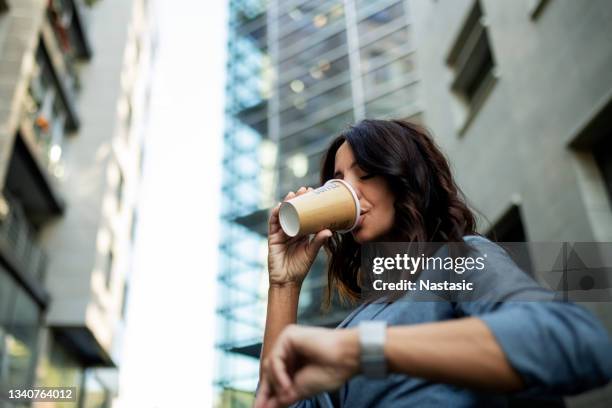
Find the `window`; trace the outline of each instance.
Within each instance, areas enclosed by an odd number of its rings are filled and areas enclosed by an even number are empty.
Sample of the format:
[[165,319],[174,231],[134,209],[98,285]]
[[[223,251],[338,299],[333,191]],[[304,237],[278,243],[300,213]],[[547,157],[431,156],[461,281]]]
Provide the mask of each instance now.
[[379,10],[369,15],[361,21],[359,21],[357,26],[358,34],[361,38],[371,35],[371,33],[378,31],[383,30],[397,20],[405,17],[404,8],[404,1],[399,1],[381,10]]
[[36,357],[36,347],[38,343],[38,335],[41,324],[40,313],[40,308],[28,294],[8,273],[4,268],[0,267],[0,293],[1,297],[0,302],[0,385],[7,388],[26,387],[32,383],[34,378],[34,368]]
[[123,291],[123,295],[121,307],[121,317],[125,322],[126,317],[128,301],[129,291],[129,285],[127,281],[124,284]]
[[118,170],[118,179],[116,191],[117,210],[120,211],[121,209],[123,197],[124,183],[124,179],[123,174],[119,166],[117,166]]
[[111,394],[103,382],[101,381],[96,373],[95,369],[90,368],[86,370],[84,374],[85,378],[85,382],[83,404],[83,408],[109,408],[111,404]]
[[569,142],[568,146],[572,152],[578,166],[575,167],[580,189],[583,196],[585,208],[596,240],[604,242],[610,241],[612,237],[612,123],[610,119],[612,114],[612,96],[608,96],[602,103],[594,106],[592,113],[584,119],[587,119],[578,125],[576,133]]
[[379,92],[381,88],[388,86],[391,83],[397,83],[405,81],[407,76],[414,71],[414,66],[413,55],[411,54],[394,60],[370,72],[363,77],[364,90],[366,98],[369,98]]
[[129,139],[131,131],[132,124],[133,118],[133,112],[132,99],[131,94],[126,96],[125,102],[126,108],[126,112],[124,122],[124,135],[126,139]]
[[351,87],[349,82],[339,85],[309,99],[305,98],[299,94],[295,95],[289,108],[283,111],[280,115],[280,123],[282,127],[291,126],[296,124],[296,122],[305,121],[325,111],[336,104],[350,99],[351,95]]
[[5,377],[4,374],[4,370],[6,357],[4,355],[7,341],[6,338],[9,327],[10,317],[12,313],[12,309],[14,304],[14,284],[13,280],[4,269],[0,265],[0,379]]
[[78,80],[75,66],[77,58],[89,58],[91,51],[89,48],[86,33],[83,29],[83,21],[79,20],[78,6],[74,0],[49,0],[47,8],[47,18],[52,28],[65,60],[69,74],[75,85]]
[[109,249],[107,253],[106,265],[105,270],[105,284],[107,289],[110,289],[111,285],[114,260],[114,255],[113,244],[111,240],[111,244]]
[[594,145],[593,152],[595,160],[601,172],[602,176],[608,195],[611,207],[612,209],[612,133],[607,136]]
[[370,71],[378,68],[402,56],[411,51],[412,47],[412,39],[409,31],[407,27],[403,27],[384,36],[362,47],[360,52],[362,73],[366,73]]
[[[80,398],[81,389],[83,374],[83,369],[74,353],[71,346],[66,342],[64,337],[52,331],[49,335],[49,344],[47,350],[42,356],[40,364],[37,368],[40,377],[39,385],[45,387],[76,387],[76,398]],[[65,404],[69,406],[73,404]]]
[[537,19],[548,2],[548,0],[529,0],[528,7],[528,11],[531,19],[533,20]]
[[491,228],[486,235],[491,240],[501,243],[521,269],[531,274],[533,273],[533,265],[529,251],[528,245],[522,244],[528,241],[522,215],[518,205],[513,204],[495,224]]
[[339,48],[342,47],[342,53],[345,53],[347,41],[346,31],[342,30],[341,31],[323,39],[313,38],[312,42],[308,42],[308,48],[296,52],[294,46],[288,47],[292,44],[287,44],[286,48],[280,47],[280,61],[278,72],[281,73],[286,72],[297,67],[310,67],[314,61],[320,61],[323,55]]
[[486,235],[491,239],[501,242],[523,242],[527,241],[524,225],[518,205],[513,205],[489,231]]
[[454,79],[450,87],[454,97],[456,121],[461,134],[463,132],[481,105],[496,77],[495,68],[495,61],[490,44],[485,22],[479,0],[475,2],[448,56],[447,63],[452,70]]
[[135,242],[135,239],[138,222],[138,213],[135,207],[132,212],[132,215],[130,227],[130,240],[132,244]]
[[141,142],[138,159],[139,176],[143,177],[142,176],[144,172],[145,158],[145,143]]
[[41,42],[36,52],[36,63],[33,77],[28,89],[26,100],[26,109],[30,118],[33,122],[37,143],[42,151],[44,160],[53,174],[58,175],[64,138],[69,128],[69,117],[68,110],[61,96],[61,92],[57,84],[46,50]]
[[418,110],[416,103],[416,83],[413,82],[401,88],[392,91],[365,103],[366,116],[369,118],[400,117],[410,116]]

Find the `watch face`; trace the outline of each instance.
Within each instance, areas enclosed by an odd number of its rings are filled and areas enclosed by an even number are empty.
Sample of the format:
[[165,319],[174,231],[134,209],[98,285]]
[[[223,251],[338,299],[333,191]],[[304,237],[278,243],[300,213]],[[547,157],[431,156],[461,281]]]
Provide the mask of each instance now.
[[382,378],[386,377],[386,361],[384,355],[384,345],[387,325],[385,321],[363,321],[359,323],[359,330],[361,365],[362,373],[369,378]]

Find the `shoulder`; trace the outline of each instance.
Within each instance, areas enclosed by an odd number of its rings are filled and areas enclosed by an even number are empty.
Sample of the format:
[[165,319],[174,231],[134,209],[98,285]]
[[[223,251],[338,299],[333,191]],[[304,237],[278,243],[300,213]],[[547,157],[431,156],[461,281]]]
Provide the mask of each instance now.
[[495,243],[485,236],[481,235],[472,234],[463,236],[463,240],[468,243],[473,244],[493,245],[497,245]]
[[495,255],[504,257],[508,255],[505,249],[501,246],[495,242],[484,236],[480,235],[465,235],[462,240],[469,245],[471,249],[481,253],[484,252],[491,253]]

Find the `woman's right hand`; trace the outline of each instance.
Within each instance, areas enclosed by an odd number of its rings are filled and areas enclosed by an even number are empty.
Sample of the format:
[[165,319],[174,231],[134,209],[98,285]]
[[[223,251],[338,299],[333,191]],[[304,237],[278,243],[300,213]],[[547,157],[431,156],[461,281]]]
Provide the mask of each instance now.
[[[327,239],[332,236],[331,230],[327,229],[321,230],[310,240],[308,235],[293,237],[289,237],[281,228],[278,215],[279,214],[280,202],[272,211],[269,219],[268,242],[268,263],[269,279],[270,285],[280,285],[293,284],[300,285],[306,276],[315,259],[320,248]],[[290,191],[282,201],[285,201],[305,193],[313,190],[313,188],[302,187],[295,193]]]

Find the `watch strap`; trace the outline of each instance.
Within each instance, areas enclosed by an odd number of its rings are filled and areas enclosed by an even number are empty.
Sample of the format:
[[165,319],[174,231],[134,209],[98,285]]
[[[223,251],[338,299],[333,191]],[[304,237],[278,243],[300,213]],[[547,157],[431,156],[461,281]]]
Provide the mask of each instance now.
[[369,378],[385,378],[387,374],[387,366],[384,354],[384,348],[387,324],[385,321],[361,321],[359,324],[360,354],[360,361],[362,374]]

